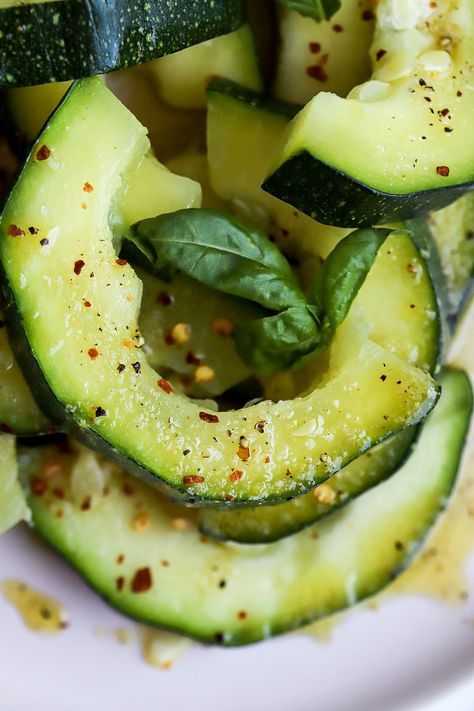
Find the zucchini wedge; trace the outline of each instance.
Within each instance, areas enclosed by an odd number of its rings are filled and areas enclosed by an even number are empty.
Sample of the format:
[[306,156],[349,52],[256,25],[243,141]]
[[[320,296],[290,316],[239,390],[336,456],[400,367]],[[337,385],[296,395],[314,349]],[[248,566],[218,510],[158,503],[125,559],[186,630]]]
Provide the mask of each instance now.
[[15,437],[7,434],[0,434],[0,534],[1,534],[21,521],[26,521],[30,522],[31,518],[24,493],[18,478],[18,468],[16,454],[16,448]]
[[[430,376],[365,338],[354,338],[349,329],[344,330],[333,349],[332,364],[323,385],[290,402],[261,402],[238,411],[212,412],[171,391],[168,383],[149,366],[143,352],[144,341],[137,327],[142,285],[130,266],[115,255],[111,227],[125,221],[116,198],[149,149],[145,129],[96,78],[77,81],[40,136],[9,198],[0,223],[0,253],[11,314],[18,360],[31,374],[31,387],[52,416],[66,421],[89,446],[104,450],[122,465],[182,501],[230,504],[277,500],[303,493],[334,473],[368,447],[423,418],[437,400],[437,386]],[[238,481],[231,475],[237,470],[243,472]]]
[[2,52],[0,60],[0,87],[22,86],[61,81],[108,72],[115,69],[130,67],[171,53],[237,29],[244,22],[243,0],[116,0],[111,3],[100,0],[71,0],[24,2],[20,0],[0,0],[0,35],[4,47],[8,47],[8,52]]
[[318,22],[310,17],[305,17],[296,10],[278,6],[278,17],[280,41],[275,81],[273,85],[273,93],[278,99],[304,105],[320,91],[332,92],[343,97],[356,85],[369,78],[371,69],[369,51],[374,29],[373,1],[369,0],[343,0],[338,11],[328,20]]
[[473,82],[474,78],[474,9],[471,0],[449,0],[437,3],[416,2],[406,6],[395,0],[382,0],[377,4],[375,36],[371,51],[373,72],[371,80],[353,89],[345,99],[330,93],[320,93],[300,113],[289,128],[264,189],[323,223],[348,227],[371,225],[407,219],[445,206],[474,186],[474,135],[471,129],[471,119],[474,108]]
[[[457,472],[471,413],[472,393],[468,377],[461,372],[448,372],[442,380],[443,391],[438,405],[429,416],[413,455],[392,478],[321,522],[284,540],[264,546],[231,545],[202,539],[193,523],[194,513],[172,505],[147,486],[130,479],[103,462],[99,486],[77,490],[85,478],[84,465],[73,455],[49,448],[24,451],[19,460],[23,479],[32,482],[28,498],[36,530],[80,572],[91,586],[114,607],[132,617],[212,643],[235,645],[251,643],[298,627],[352,605],[386,586],[411,560],[413,553],[446,503]],[[45,481],[44,470],[54,460],[54,478]]]

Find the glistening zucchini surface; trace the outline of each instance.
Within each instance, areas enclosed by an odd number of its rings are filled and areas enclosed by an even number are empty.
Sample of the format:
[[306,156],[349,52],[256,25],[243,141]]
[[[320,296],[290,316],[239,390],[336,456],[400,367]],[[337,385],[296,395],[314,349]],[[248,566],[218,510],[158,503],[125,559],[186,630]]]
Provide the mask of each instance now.
[[[36,530],[58,550],[105,599],[127,615],[210,642],[233,645],[250,643],[295,628],[353,604],[385,587],[411,559],[413,552],[446,503],[457,472],[471,412],[472,394],[468,378],[461,372],[449,372],[444,378],[441,400],[428,419],[413,455],[392,478],[325,520],[282,541],[258,547],[203,541],[193,524],[193,515],[164,501],[153,490],[105,467],[102,483],[79,496],[70,476],[75,457],[53,450],[27,451],[21,458],[21,471],[41,494],[28,495]],[[45,462],[53,457],[62,464],[43,488]],[[81,482],[80,467],[73,480]],[[54,489],[59,489],[64,498],[55,497]]]
[[3,0],[0,4],[0,35],[3,47],[9,49],[0,54],[0,86],[9,87],[60,81],[97,74],[142,63],[237,29],[244,20],[242,0],[116,0],[110,3],[99,0],[66,0],[26,3],[13,0]]
[[471,0],[448,0],[442,3],[415,2],[405,6],[396,0],[381,0],[376,7],[376,32],[371,52],[373,67],[372,80],[355,88],[345,100],[330,93],[320,93],[295,118],[264,187],[271,193],[324,223],[349,227],[385,223],[442,208],[474,186],[474,135],[470,127],[474,103],[472,88],[474,77],[474,8]]
[[[307,491],[373,444],[423,418],[436,401],[437,388],[430,376],[365,338],[340,337],[332,350],[332,365],[323,385],[289,402],[264,401],[242,410],[214,413],[173,392],[147,363],[137,322],[142,286],[133,270],[114,254],[110,225],[118,221],[116,196],[126,175],[134,171],[149,147],[144,128],[99,81],[93,78],[77,82],[38,139],[5,208],[0,225],[0,250],[5,279],[12,296],[10,310],[17,326],[17,355],[31,374],[32,386],[54,416],[66,418],[87,444],[107,451],[127,468],[184,501],[232,503],[278,500]],[[238,480],[231,475],[237,470],[243,473]]]
[[[408,234],[396,233],[389,237],[379,252],[371,271],[352,306],[370,326],[372,338],[382,346],[410,360],[414,364],[430,372],[435,371],[440,353],[440,321],[436,296],[424,259]],[[276,506],[261,506],[232,511],[218,511],[206,509],[199,512],[199,524],[204,533],[217,537],[246,542],[266,542],[287,535],[321,518],[392,474],[408,455],[415,433],[414,429],[399,434],[357,458],[323,484],[307,494]],[[293,378],[295,396],[305,373],[295,371]],[[390,294],[390,299],[380,299],[382,293]]]

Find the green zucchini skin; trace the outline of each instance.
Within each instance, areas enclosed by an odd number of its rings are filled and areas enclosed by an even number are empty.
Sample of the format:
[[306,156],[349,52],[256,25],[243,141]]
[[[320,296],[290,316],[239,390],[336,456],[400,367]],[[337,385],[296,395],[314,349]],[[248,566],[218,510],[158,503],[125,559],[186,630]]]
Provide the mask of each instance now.
[[317,159],[307,151],[303,151],[285,162],[271,175],[264,182],[261,188],[321,223],[341,227],[365,227],[410,219],[445,207],[469,191],[474,189],[474,182],[470,181],[466,183],[405,194],[395,194],[382,192],[356,180],[343,172]]
[[[299,627],[348,607],[384,588],[406,567],[446,503],[455,480],[472,411],[472,390],[468,377],[461,371],[448,371],[443,378],[443,391],[438,405],[429,417],[413,454],[393,477],[362,496],[337,513],[289,538],[267,545],[264,550],[253,546],[233,546],[202,539],[194,524],[194,512],[167,504],[154,490],[113,471],[104,480],[105,486],[84,499],[78,497],[71,485],[70,472],[75,460],[65,454],[62,474],[28,494],[34,525],[39,534],[71,563],[100,595],[114,607],[135,619],[179,632],[206,642],[230,646],[249,644]],[[44,448],[25,453],[19,458],[23,481],[41,479],[43,462],[52,456],[61,456],[57,449]],[[137,500],[149,518],[145,530],[136,530],[133,525]],[[65,498],[54,496],[58,486]],[[136,584],[139,570],[143,585]],[[181,519],[180,526],[173,524],[177,517]]]
[[100,0],[58,0],[60,1],[18,5],[0,9],[0,35],[4,47],[8,47],[8,52],[2,52],[0,63],[0,87],[9,87],[54,82],[98,74],[143,63],[237,29],[244,20],[243,0],[115,0],[111,3]]

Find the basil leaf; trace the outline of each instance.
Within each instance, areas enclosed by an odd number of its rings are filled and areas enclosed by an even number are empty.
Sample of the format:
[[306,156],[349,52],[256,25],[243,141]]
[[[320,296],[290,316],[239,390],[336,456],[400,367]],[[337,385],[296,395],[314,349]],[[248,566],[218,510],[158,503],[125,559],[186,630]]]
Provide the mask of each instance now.
[[316,356],[321,339],[321,335],[315,319],[306,305],[302,304],[290,307],[279,314],[237,325],[234,331],[234,336],[238,353],[244,362],[255,371],[262,374],[269,374],[295,367],[300,359],[309,354]]
[[159,267],[168,264],[200,282],[225,293],[252,301],[272,311],[280,311],[299,303],[304,304],[306,300],[287,261],[278,249],[261,233],[236,219],[210,209],[182,209],[181,210],[142,221],[133,227],[135,245],[142,244],[141,251],[145,254],[154,254],[153,265]]
[[337,244],[318,271],[308,294],[308,301],[316,307],[316,315],[322,326],[325,341],[327,342],[337,328],[344,320],[359,290],[363,284],[376,258],[378,251],[392,230],[386,229],[373,229],[368,228],[357,230],[351,233]]
[[341,0],[276,0],[282,5],[298,12],[302,15],[310,17],[319,22],[330,19],[341,7]]

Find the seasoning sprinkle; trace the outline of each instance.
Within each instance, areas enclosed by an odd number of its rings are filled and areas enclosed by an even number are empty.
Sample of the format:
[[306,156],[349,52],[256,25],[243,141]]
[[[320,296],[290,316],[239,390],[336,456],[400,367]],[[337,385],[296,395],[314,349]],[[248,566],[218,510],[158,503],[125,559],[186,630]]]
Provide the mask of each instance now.
[[25,231],[20,227],[14,224],[10,224],[7,230],[7,234],[10,236],[23,236],[25,235]]
[[208,423],[218,423],[219,419],[217,415],[215,415],[201,411],[199,413],[199,418],[204,421]]
[[188,485],[197,484],[203,483],[205,480],[203,476],[197,475],[185,475],[182,480],[184,485]]
[[158,387],[160,387],[165,393],[170,394],[174,392],[173,386],[172,386],[170,382],[165,379],[162,378],[157,381]]
[[42,161],[46,160],[50,157],[51,153],[51,151],[47,146],[43,144],[37,151],[35,156],[38,161]]
[[437,166],[436,169],[436,173],[441,176],[443,177],[447,177],[449,176],[450,170],[448,166]]
[[77,276],[78,275],[81,273],[82,269],[85,265],[85,262],[81,259],[74,261],[74,272]]
[[136,571],[133,578],[131,582],[131,591],[136,594],[144,593],[151,589],[153,583],[151,571],[149,567],[144,567]]

